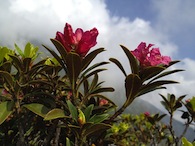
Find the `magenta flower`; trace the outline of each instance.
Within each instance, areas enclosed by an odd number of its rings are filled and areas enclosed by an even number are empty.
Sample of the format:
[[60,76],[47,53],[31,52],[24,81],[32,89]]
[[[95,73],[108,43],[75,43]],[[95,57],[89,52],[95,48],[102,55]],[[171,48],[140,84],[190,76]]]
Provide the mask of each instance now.
[[90,29],[92,30],[86,31],[84,32],[81,28],[77,28],[74,34],[74,31],[73,33],[72,26],[69,24],[67,22],[64,28],[64,34],[60,32],[58,32],[56,33],[56,37],[55,39],[59,41],[65,48],[67,52],[74,51],[79,54],[79,55],[83,57],[87,54],[91,47],[95,46],[97,44],[96,39],[98,35],[98,30],[96,28]]
[[172,59],[168,56],[162,56],[159,50],[159,48],[152,48],[150,51],[150,49],[153,45],[154,44],[149,44],[147,47],[145,42],[141,42],[138,46],[134,51],[131,51],[133,55],[137,58],[140,63],[140,66],[145,67],[152,66],[156,66],[161,64],[165,65],[169,65],[169,63],[171,60]]
[[148,112],[144,112],[144,114],[146,117],[150,117],[150,113]]

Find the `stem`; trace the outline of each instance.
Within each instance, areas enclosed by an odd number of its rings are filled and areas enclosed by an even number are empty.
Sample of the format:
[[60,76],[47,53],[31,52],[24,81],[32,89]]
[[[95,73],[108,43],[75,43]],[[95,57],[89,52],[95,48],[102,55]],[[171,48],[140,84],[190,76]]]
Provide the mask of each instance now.
[[125,104],[116,112],[115,113],[112,117],[109,117],[111,118],[107,121],[106,122],[106,123],[110,123],[112,121],[119,115],[124,112],[125,108],[126,110],[126,105]]
[[24,130],[22,126],[23,125],[21,121],[21,120],[20,118],[18,126],[19,134],[19,139],[17,143],[17,146],[25,146],[25,141],[24,134]]
[[61,131],[61,127],[58,126],[62,124],[62,121],[59,120],[57,125],[56,132],[54,140],[54,145],[52,146],[58,146],[59,142],[60,135]]
[[179,138],[175,137],[175,133],[173,129],[173,113],[171,110],[170,115],[170,122],[169,129],[171,133],[173,140],[174,138],[175,146],[178,146],[178,139]]

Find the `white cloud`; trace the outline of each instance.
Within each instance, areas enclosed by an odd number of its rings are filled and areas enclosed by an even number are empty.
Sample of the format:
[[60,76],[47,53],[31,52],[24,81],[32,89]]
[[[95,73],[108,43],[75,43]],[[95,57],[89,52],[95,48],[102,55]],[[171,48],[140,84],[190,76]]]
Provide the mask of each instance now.
[[[61,0],[22,0],[6,1],[0,0],[4,2],[1,6],[0,13],[0,20],[1,24],[0,31],[0,45],[13,46],[14,43],[23,44],[29,41],[37,41],[37,42],[51,45],[48,39],[55,37],[55,31],[63,31],[64,24],[67,22],[71,24],[75,30],[78,26],[86,30],[95,27],[99,30],[98,43],[97,47],[106,47],[107,52],[100,54],[103,55],[97,59],[102,60],[107,60],[111,57],[115,57],[121,61],[126,67],[125,67],[128,71],[129,66],[124,54],[120,48],[119,44],[122,44],[132,50],[136,48],[141,41],[156,44],[155,48],[159,46],[164,55],[169,55],[174,58],[177,53],[177,46],[169,41],[166,35],[152,28],[150,22],[139,18],[131,21],[126,18],[122,18],[108,15],[110,12],[106,8],[106,3],[102,0],[73,0],[69,1]],[[193,79],[195,72],[191,66],[195,61],[186,59],[181,67],[187,67],[187,72],[191,71],[190,75],[182,74],[176,75],[174,76],[176,80],[181,80],[182,84],[179,88],[171,88],[172,91],[179,93],[183,90],[195,95],[194,91],[188,89],[194,84]],[[109,67],[109,72],[106,73],[101,77],[106,80],[110,86],[118,88],[117,92],[121,92],[121,86],[124,90],[123,83],[124,85],[122,74],[112,63]],[[122,102],[120,97],[116,97],[118,102]],[[160,101],[153,98],[152,99],[155,103]]]

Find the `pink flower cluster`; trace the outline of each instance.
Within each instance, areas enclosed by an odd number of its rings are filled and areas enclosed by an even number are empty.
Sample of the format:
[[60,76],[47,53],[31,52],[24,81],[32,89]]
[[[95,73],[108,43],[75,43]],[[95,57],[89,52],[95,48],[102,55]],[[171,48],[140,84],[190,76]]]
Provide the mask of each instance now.
[[86,31],[84,32],[81,28],[77,28],[74,34],[74,31],[73,33],[72,26],[69,24],[67,22],[64,28],[64,33],[58,32],[56,33],[56,37],[55,39],[59,41],[65,48],[67,52],[74,51],[79,54],[79,55],[83,57],[87,54],[91,47],[95,46],[97,44],[96,39],[98,35],[98,30],[96,28],[90,29],[92,30]]
[[147,47],[145,42],[141,42],[138,46],[134,51],[131,51],[134,56],[139,60],[140,64],[140,66],[145,67],[152,66],[156,66],[161,64],[165,65],[169,65],[169,63],[171,60],[172,59],[168,56],[162,56],[160,52],[159,48],[152,48],[150,51],[150,49],[153,45],[154,44],[149,44]]

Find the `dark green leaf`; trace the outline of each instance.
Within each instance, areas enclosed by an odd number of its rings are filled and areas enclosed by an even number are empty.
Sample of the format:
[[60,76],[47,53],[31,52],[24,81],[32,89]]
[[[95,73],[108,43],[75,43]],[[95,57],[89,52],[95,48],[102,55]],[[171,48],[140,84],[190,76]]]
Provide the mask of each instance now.
[[131,51],[126,48],[125,46],[121,45],[121,46],[127,57],[129,61],[130,67],[133,74],[138,74],[139,70],[138,60],[137,62],[137,60],[131,52]]
[[23,69],[23,64],[19,57],[13,55],[9,55],[12,59],[13,60],[13,64],[20,73]]
[[[67,70],[62,60],[54,51],[43,45],[43,47],[44,47],[52,54],[54,58],[58,61],[65,71],[66,73],[67,71]],[[65,60],[64,59],[64,61],[65,61]]]
[[89,91],[93,90],[96,86],[98,82],[98,74],[95,74],[93,79],[91,83]]
[[165,72],[160,74],[151,80],[150,82],[153,82],[155,80],[168,75],[182,71],[183,71],[185,70],[178,69],[176,70],[167,71]]
[[143,82],[147,80],[152,78],[161,72],[166,69],[166,68],[159,66],[149,66],[151,67],[147,67],[142,70],[139,75],[142,81]]
[[83,60],[82,69],[82,71],[86,69],[88,66],[98,54],[106,50],[103,49],[105,48],[101,48],[97,49],[91,52],[86,56],[85,57]]
[[1,76],[6,80],[4,81],[8,84],[10,89],[13,90],[14,90],[14,81],[11,74],[5,71],[0,71],[0,76]]
[[29,71],[32,59],[30,58],[24,58],[23,62],[24,68],[24,72],[27,73]]
[[69,53],[68,53],[66,57],[67,71],[68,75],[72,85],[73,85],[73,87],[76,82],[79,75],[81,71],[82,63],[81,58],[78,54],[71,52]]
[[58,40],[54,39],[50,39],[60,54],[62,58],[64,61],[65,63],[67,53],[66,49],[64,47]]
[[109,63],[110,62],[99,62],[101,63],[97,63],[88,68],[87,70],[82,73],[81,77],[85,76],[87,73],[94,69],[98,67]]
[[114,63],[115,63],[125,76],[126,78],[127,75],[122,65],[118,60],[114,58],[110,58],[109,60]]
[[111,126],[107,124],[101,123],[97,124],[95,124],[91,126],[85,131],[84,136],[85,137],[86,137],[93,134],[99,132],[97,131],[102,131],[100,132],[105,131],[111,128]]
[[126,95],[127,99],[125,103],[127,107],[132,101],[133,101],[138,93],[138,92],[140,89],[141,85],[141,81],[138,75],[136,74],[131,74],[127,76],[125,80],[125,85]]

